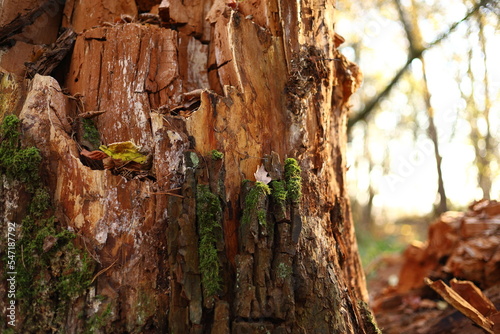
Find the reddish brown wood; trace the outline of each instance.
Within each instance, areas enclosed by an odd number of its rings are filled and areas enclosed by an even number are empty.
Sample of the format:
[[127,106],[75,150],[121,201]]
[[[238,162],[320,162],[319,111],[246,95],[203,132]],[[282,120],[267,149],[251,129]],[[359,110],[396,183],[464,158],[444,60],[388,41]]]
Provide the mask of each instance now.
[[430,286],[434,290],[447,302],[466,316],[477,324],[482,328],[488,333],[493,333],[493,322],[488,319],[472,306],[469,302],[462,298],[459,294],[449,287],[442,281],[440,280],[432,282],[432,281],[426,278],[426,284]]

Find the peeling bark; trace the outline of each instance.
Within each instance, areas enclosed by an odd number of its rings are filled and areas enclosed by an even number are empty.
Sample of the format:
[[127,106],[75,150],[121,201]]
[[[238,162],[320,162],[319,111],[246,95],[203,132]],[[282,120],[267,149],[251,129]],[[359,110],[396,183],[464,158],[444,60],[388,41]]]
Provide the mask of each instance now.
[[[92,8],[94,19],[86,21],[82,15],[85,5],[70,0],[66,5],[64,23],[79,32],[63,87],[72,95],[65,95],[54,78],[35,75],[21,115],[25,143],[37,146],[44,158],[43,169],[56,209],[55,214],[63,226],[78,233],[78,243],[98,261],[98,270],[86,294],[71,302],[76,311],[65,314],[68,325],[60,330],[76,334],[92,328],[100,332],[161,333],[372,333],[373,326],[361,301],[367,298],[344,182],[348,99],[362,80],[357,67],[342,56],[334,44],[334,3],[267,1],[243,1],[234,10],[221,0],[186,3],[164,0],[159,7],[161,25],[105,22],[113,15],[129,14],[129,9],[111,2],[105,11],[98,3]],[[151,172],[156,180],[129,180],[102,170],[93,170],[82,164],[71,124],[87,111],[107,111],[92,118],[102,145],[131,140],[153,157]],[[263,164],[275,184],[266,185],[253,178],[258,166]],[[287,173],[288,157],[297,162],[295,173]],[[72,321],[79,312],[84,315],[83,321]],[[185,103],[194,96],[196,103]]]

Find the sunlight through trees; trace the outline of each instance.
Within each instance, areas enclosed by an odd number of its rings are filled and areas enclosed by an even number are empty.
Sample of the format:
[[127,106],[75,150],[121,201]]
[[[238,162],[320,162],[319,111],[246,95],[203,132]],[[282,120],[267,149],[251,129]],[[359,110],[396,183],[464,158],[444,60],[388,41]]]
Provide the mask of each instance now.
[[[500,69],[493,61],[500,58],[500,36],[496,33],[499,23],[498,1],[456,0],[447,2],[430,0],[395,0],[390,2],[378,1],[371,3],[338,1],[339,17],[336,30],[347,39],[342,52],[359,64],[364,76],[363,86],[353,98],[349,126],[349,186],[356,223],[382,235],[384,230],[398,233],[410,224],[412,231],[410,238],[418,237],[418,229],[426,229],[408,217],[435,215],[447,210],[463,208],[471,202],[483,198],[497,198],[500,191],[499,165],[500,115]],[[392,224],[399,220],[407,223],[381,229],[372,226]]]

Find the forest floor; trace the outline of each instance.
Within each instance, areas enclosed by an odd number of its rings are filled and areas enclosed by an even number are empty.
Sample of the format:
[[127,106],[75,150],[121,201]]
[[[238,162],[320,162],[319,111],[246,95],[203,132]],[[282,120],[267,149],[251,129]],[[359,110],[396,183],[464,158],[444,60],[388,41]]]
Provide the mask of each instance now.
[[500,203],[493,201],[480,201],[472,204],[467,212],[446,212],[429,226],[427,242],[412,242],[403,253],[384,256],[372,264],[373,272],[367,281],[371,304],[379,326],[384,334],[396,334],[407,333],[411,334],[464,333],[470,334],[481,333],[500,333],[500,255]]

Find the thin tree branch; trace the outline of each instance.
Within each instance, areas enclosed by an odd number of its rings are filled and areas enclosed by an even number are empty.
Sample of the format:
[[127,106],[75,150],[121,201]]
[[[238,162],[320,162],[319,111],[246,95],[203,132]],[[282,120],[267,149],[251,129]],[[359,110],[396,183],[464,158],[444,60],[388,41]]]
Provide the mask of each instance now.
[[415,50],[422,48],[421,47],[421,40],[417,41],[414,25],[409,21],[411,21],[407,16],[405,12],[401,3],[401,0],[394,0],[394,2],[397,8],[401,23],[402,23],[409,43],[409,49],[412,54]]
[[348,128],[350,128],[359,121],[366,119],[382,99],[386,97],[390,93],[392,89],[406,71],[413,60],[422,56],[423,52],[428,50],[441,42],[454,32],[461,23],[467,20],[476,12],[481,8],[487,5],[487,4],[493,0],[482,0],[477,4],[460,20],[454,23],[444,32],[437,37],[430,43],[418,50],[412,49],[410,48],[407,62],[405,64],[395,75],[386,87],[370,101],[366,105],[364,109],[349,119]]
[[376,95],[373,99],[368,102],[363,110],[355,115],[349,119],[348,124],[348,128],[350,128],[358,121],[366,119],[371,112],[385,96],[387,96],[392,89],[394,85],[398,82],[402,75],[404,74],[411,63],[416,57],[411,57],[406,63],[396,74],[388,85],[384,89],[383,91]]
[[[421,53],[419,57],[421,61],[423,77],[423,97],[427,110],[429,123],[428,134],[433,143],[438,177],[438,183],[439,205],[435,208],[436,213],[440,214],[447,211],[447,199],[442,174],[442,158],[439,152],[439,147],[437,131],[434,121],[434,112],[431,103],[431,95],[429,90],[425,64],[423,55]],[[416,12],[416,5],[414,0],[411,1],[411,8],[405,12],[401,3],[400,0],[394,0],[396,7],[397,7],[401,22],[402,22],[409,42],[410,53],[414,53],[415,50],[423,49],[423,39],[420,31],[418,19]],[[410,18],[408,18],[406,13],[411,11]]]

